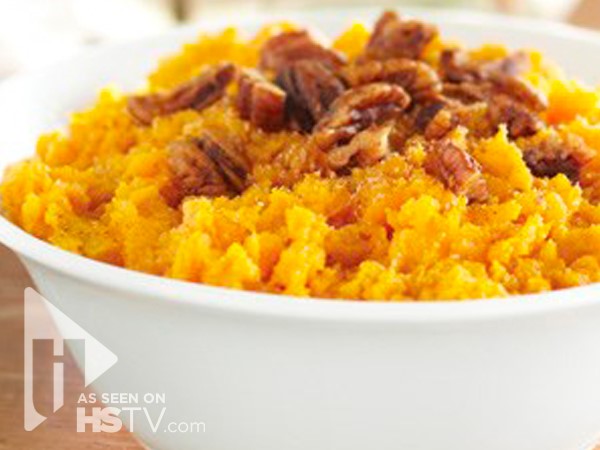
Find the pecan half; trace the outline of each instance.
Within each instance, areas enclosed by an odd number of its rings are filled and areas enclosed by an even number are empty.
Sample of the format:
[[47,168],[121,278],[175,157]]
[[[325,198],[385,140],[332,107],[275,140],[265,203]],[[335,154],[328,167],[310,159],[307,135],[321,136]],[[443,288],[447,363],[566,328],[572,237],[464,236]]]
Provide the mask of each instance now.
[[399,86],[385,83],[373,83],[351,89],[342,94],[331,106],[328,114],[316,125],[312,140],[315,145],[322,151],[327,153],[336,147],[348,144],[357,134],[373,125],[378,125],[398,117],[410,105],[410,98],[404,89]]
[[277,82],[285,91],[288,95],[286,109],[289,117],[297,128],[305,132],[310,132],[316,123],[324,116],[335,99],[344,92],[345,86],[335,74],[325,65],[319,61],[304,60],[288,64],[278,75]]
[[533,111],[540,112],[548,108],[548,101],[545,95],[532,86],[529,82],[519,78],[502,75],[495,75],[489,79],[491,79],[497,91],[501,92],[526,106]]
[[482,174],[480,165],[471,156],[468,152],[457,145],[447,138],[430,143],[427,156],[424,165],[426,172],[439,179],[450,189],[458,195],[465,195],[470,201],[481,202],[486,201],[489,195],[486,182]]
[[333,149],[328,153],[326,158],[329,167],[334,170],[339,170],[351,164],[352,160],[360,167],[370,166],[378,162],[390,153],[390,134],[393,128],[393,123],[385,123],[387,124],[373,126],[359,133],[351,139],[348,144]]
[[418,129],[422,130],[426,139],[440,139],[454,129],[458,124],[457,118],[453,113],[446,102],[438,101],[424,105],[418,109],[415,120],[415,124]]
[[377,21],[372,34],[366,48],[365,55],[366,59],[376,59],[381,60],[393,58],[403,58],[418,59],[422,54],[427,45],[438,35],[438,28],[432,25],[415,20],[403,19],[396,13],[391,11],[386,11]]
[[232,146],[226,146],[216,140],[208,134],[204,134],[202,137],[181,139],[173,142],[169,145],[169,164],[175,177],[175,184],[181,192],[181,197],[192,195],[198,196],[202,195],[211,197],[225,195],[235,195],[240,193],[245,189],[248,170],[248,164],[237,149]]
[[349,85],[354,87],[360,85],[383,81],[402,86],[415,100],[419,100],[438,97],[442,90],[442,84],[436,71],[431,68],[428,64],[422,62],[404,58],[398,58],[382,61],[369,61],[363,64],[358,64],[345,67],[341,70],[341,74]]
[[489,79],[496,76],[513,77],[517,77],[527,70],[531,62],[528,54],[521,51],[515,52],[503,58],[489,61],[479,61],[473,60],[467,52],[461,49],[445,49],[440,55],[439,66],[442,77],[446,80],[455,83],[468,82],[472,82]]
[[533,112],[523,104],[504,94],[494,95],[489,101],[488,112],[489,120],[496,129],[501,125],[506,124],[510,138],[516,138],[530,136],[543,128],[544,124],[542,120]]
[[561,135],[556,130],[542,136],[537,136],[519,141],[519,144],[523,150],[523,157],[532,174],[537,177],[542,177],[551,178],[561,173],[568,177],[570,181],[574,184],[579,181],[581,169],[594,158],[595,152],[589,148],[581,137],[570,133]]
[[240,115],[244,119],[249,120],[251,124],[260,128],[266,131],[277,131],[283,128],[285,121],[285,109],[286,95],[284,91],[274,84],[269,81],[256,71],[248,69],[244,69],[241,74],[238,83],[238,92],[236,102]]
[[144,125],[150,125],[155,117],[167,115],[190,108],[201,110],[213,104],[224,95],[226,87],[234,78],[237,69],[231,64],[221,64],[209,68],[197,77],[169,92],[137,96],[133,96],[128,99],[127,105],[129,113],[140,123]]
[[463,82],[455,83],[445,82],[443,85],[443,95],[449,98],[460,102],[466,104],[483,101],[486,101],[489,97],[492,90],[491,84],[487,83]]
[[418,131],[415,127],[414,122],[414,118],[409,116],[408,114],[404,114],[394,120],[394,126],[390,134],[389,140],[391,148],[396,151],[401,152],[405,149],[406,144]]
[[[464,51],[448,50],[442,53],[441,62],[442,74],[448,82],[444,83],[444,94],[465,101],[478,101],[486,99],[492,92],[501,92],[512,97],[516,100],[523,103],[532,110],[540,112],[547,108],[547,100],[545,96],[525,80],[517,77],[523,71],[512,67],[515,63],[509,65],[507,61],[513,61],[510,56],[502,60],[493,61],[484,64],[468,62],[457,63],[457,58],[466,58]],[[513,55],[521,55],[520,52]],[[529,57],[525,60],[529,62]],[[459,57],[455,55],[464,55]]]
[[273,37],[266,42],[261,50],[260,61],[260,68],[263,70],[270,70],[278,72],[294,61],[307,60],[313,60],[318,61],[331,68],[337,68],[345,64],[345,58],[342,54],[319,43],[305,30],[300,30],[283,33]]
[[465,104],[451,99],[445,98],[421,105],[417,108],[414,122],[417,129],[421,131],[426,139],[441,139],[458,126],[462,126],[468,129],[474,136],[483,137],[490,135],[494,130],[486,118],[488,107],[486,103],[482,102],[476,102]]
[[468,54],[464,50],[454,49],[446,49],[440,54],[439,65],[440,73],[444,80],[454,83],[473,82],[480,78],[478,68],[471,64]]
[[501,124],[506,124],[511,137],[515,138],[529,136],[535,133],[543,127],[543,122],[537,113],[547,109],[547,99],[527,82],[517,78],[501,75],[494,75],[488,80],[482,80],[475,82],[445,83],[443,92],[446,97],[464,105],[478,104],[483,102],[488,105],[487,119],[490,125],[489,129],[493,133]]

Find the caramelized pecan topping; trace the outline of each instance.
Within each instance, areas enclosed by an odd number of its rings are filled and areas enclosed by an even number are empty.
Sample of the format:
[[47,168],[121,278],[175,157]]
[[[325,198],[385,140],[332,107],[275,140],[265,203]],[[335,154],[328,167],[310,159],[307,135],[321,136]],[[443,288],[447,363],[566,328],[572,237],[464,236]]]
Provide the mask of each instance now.
[[285,91],[288,95],[287,104],[287,112],[293,123],[300,131],[310,132],[316,123],[324,116],[335,99],[344,91],[345,87],[338,77],[325,65],[319,61],[303,60],[288,65],[278,75],[277,82]]
[[458,195],[464,195],[471,201],[482,202],[486,201],[489,195],[485,179],[482,174],[480,165],[472,158],[468,152],[457,145],[447,138],[441,140],[432,142],[428,149],[428,153],[424,166],[426,171],[431,175],[439,179],[450,189]]
[[442,90],[442,85],[437,73],[432,67],[427,64],[422,62],[403,58],[397,58],[383,61],[369,61],[363,64],[357,64],[343,68],[341,72],[343,77],[349,85],[354,87],[375,82],[386,82],[399,85],[405,89],[414,99],[419,100],[438,97]]
[[533,176],[551,178],[561,173],[568,177],[570,181],[574,184],[579,181],[581,169],[594,158],[595,152],[586,145],[582,138],[576,135],[569,133],[562,135],[555,131],[541,136],[534,136],[528,139],[524,139],[518,142],[523,150],[523,157]]
[[466,51],[459,49],[445,49],[440,56],[440,72],[445,80],[456,83],[481,81],[496,77],[516,77],[520,75],[528,69],[530,65],[530,58],[526,53],[521,51],[512,53],[504,58],[490,61],[476,61],[472,59]]
[[488,118],[492,125],[492,130],[503,124],[507,125],[510,136],[514,138],[532,135],[542,127],[543,123],[536,113],[543,111],[547,108],[547,99],[528,82],[516,77],[526,70],[530,62],[529,56],[523,52],[517,52],[498,60],[484,62],[471,60],[466,52],[454,49],[443,51],[440,60],[440,67],[443,77],[451,82],[444,83],[444,95],[465,103],[480,102],[485,101],[489,106]]
[[241,193],[245,189],[248,170],[248,164],[234,145],[225,146],[207,133],[201,137],[183,139],[172,142],[169,147],[169,164],[175,177],[175,184],[181,192],[181,197],[192,195],[197,196],[208,196],[235,195]]
[[[399,150],[415,135],[424,139],[428,150],[424,166],[428,173],[440,179],[448,188],[472,201],[484,202],[490,196],[480,166],[463,146],[451,140],[448,134],[457,127],[465,127],[474,138],[489,137],[505,124],[511,138],[520,139],[524,159],[534,175],[548,178],[562,172],[576,183],[580,170],[594,155],[579,138],[556,132],[543,138],[539,132],[544,126],[541,113],[547,109],[547,98],[521,77],[532,61],[526,52],[515,52],[503,58],[487,61],[475,59],[466,51],[455,49],[444,50],[439,59],[439,71],[420,59],[428,44],[438,36],[437,27],[401,17],[393,12],[385,12],[377,22],[363,55],[350,66],[342,55],[320,43],[305,30],[282,33],[268,40],[261,50],[260,68],[268,74],[244,69],[239,76],[236,103],[240,115],[254,126],[267,131],[278,131],[287,126],[310,135],[306,146],[289,148],[274,157],[282,167],[293,167],[295,180],[310,171],[321,170],[343,174],[350,168],[370,166],[385,158],[394,149]],[[176,141],[171,144],[169,161],[179,189],[183,195],[236,195],[245,188],[249,165],[236,146],[206,134],[199,138]],[[188,108],[201,109],[220,99],[235,73],[233,65],[214,66],[197,78],[170,92],[129,98],[130,113],[141,123],[150,124],[155,117]]]
[[485,101],[489,98],[492,87],[489,83],[479,83],[469,82],[451,83],[447,82],[443,84],[443,95],[448,98],[452,99],[465,104],[468,104],[476,102]]
[[532,135],[543,128],[544,124],[539,117],[523,104],[504,94],[500,94],[492,97],[489,102],[488,111],[488,117],[496,129],[501,125],[505,124],[508,130],[509,136],[513,138],[523,137]]
[[509,131],[510,136],[514,138],[530,136],[542,128],[543,122],[537,113],[541,112],[547,108],[547,99],[527,82],[520,79],[503,75],[493,75],[487,80],[475,82],[444,83],[443,93],[447,97],[457,102],[467,105],[483,102],[488,105],[488,120],[490,124],[489,131],[494,133],[500,125],[505,124]]
[[503,76],[495,76],[491,78],[497,91],[501,92],[519,102],[531,110],[537,112],[541,112],[548,108],[548,101],[545,95],[544,95],[536,89],[528,82],[522,79],[501,75]]
[[386,11],[377,22],[366,49],[365,56],[368,59],[384,60],[392,58],[403,58],[418,59],[422,54],[427,45],[439,34],[436,26],[415,20],[403,19],[394,12]]
[[343,55],[332,49],[326,47],[318,42],[305,30],[288,32],[277,35],[267,41],[262,48],[260,58],[260,68],[264,70],[271,70],[275,72],[279,72],[289,64],[295,61],[306,60],[312,60],[317,61],[331,68],[337,68],[345,64],[345,59]]
[[373,126],[359,133],[351,139],[349,143],[332,149],[327,155],[327,162],[330,169],[338,170],[350,165],[353,159],[354,164],[363,167],[373,165],[382,159],[390,153],[390,134],[393,128],[392,123]]
[[480,66],[472,62],[467,52],[459,49],[447,49],[441,52],[439,63],[439,69],[444,80],[453,83],[472,83],[482,79],[483,75]]
[[313,142],[319,150],[328,153],[335,148],[350,143],[357,134],[373,125],[380,125],[397,117],[409,106],[410,98],[404,89],[399,86],[383,83],[373,83],[351,89],[342,94],[331,106],[329,113],[316,125],[313,137]]
[[155,117],[167,115],[190,108],[201,110],[213,104],[222,97],[228,84],[233,80],[236,70],[232,64],[221,64],[210,68],[194,79],[169,92],[129,97],[127,106],[130,113],[142,125],[150,125]]
[[242,118],[250,121],[251,124],[260,128],[266,131],[277,131],[283,128],[285,121],[285,109],[286,95],[284,91],[266,79],[259,72],[252,70],[246,69],[241,72],[238,84],[239,84],[236,104]]
[[446,102],[440,101],[429,103],[418,109],[415,121],[416,128],[422,130],[426,139],[440,139],[454,129],[458,124],[457,118],[453,113]]
[[426,139],[441,139],[458,126],[462,126],[468,129],[474,136],[481,137],[485,137],[495,132],[487,118],[488,107],[486,103],[482,102],[476,102],[465,104],[451,99],[445,98],[421,105],[417,108],[414,123],[416,128],[421,131]]
[[464,103],[469,103],[483,101],[490,101],[494,95],[499,94],[505,95],[520,103],[532,111],[537,112],[544,111],[548,106],[548,99],[528,82],[519,78],[510,77],[497,75],[490,78],[489,81],[449,83],[444,83],[443,91],[444,95]]
[[402,152],[408,140],[412,138],[416,133],[417,131],[414,124],[414,119],[407,114],[404,114],[394,120],[394,124],[389,137],[390,147],[396,151]]

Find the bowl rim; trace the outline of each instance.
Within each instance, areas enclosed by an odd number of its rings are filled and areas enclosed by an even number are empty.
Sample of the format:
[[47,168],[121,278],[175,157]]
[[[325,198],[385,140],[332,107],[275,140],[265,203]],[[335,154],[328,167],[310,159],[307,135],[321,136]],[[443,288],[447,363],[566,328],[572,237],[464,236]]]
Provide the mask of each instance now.
[[[129,292],[160,302],[168,301],[214,312],[276,317],[300,320],[304,319],[356,323],[436,323],[510,319],[532,315],[538,315],[593,306],[600,306],[600,283],[534,294],[519,295],[502,298],[437,301],[402,301],[398,302],[294,297],[283,294],[275,294],[219,287],[140,272],[95,260],[62,249],[29,234],[0,214],[0,241],[15,252],[27,265],[32,261],[61,274],[114,290]],[[501,15],[451,9],[429,8],[406,8],[409,14],[417,16],[438,16],[432,20],[444,20],[456,23],[466,23],[532,31],[600,45],[600,33],[571,26],[537,19],[507,18]],[[213,31],[232,25],[256,24],[285,18],[300,21],[308,19],[317,12],[345,10],[371,14],[381,12],[381,8],[365,7],[333,8],[297,10],[284,10],[273,14],[265,13],[229,20],[225,18],[209,19],[190,25],[180,26],[159,35],[117,44],[103,45],[86,53],[96,55],[116,48],[173,35],[187,36],[194,31],[204,30]],[[34,77],[59,68],[68,63],[64,61],[37,71],[14,75],[0,84],[0,90],[9,89],[12,83],[26,82],[28,77]],[[84,57],[78,56],[68,62],[75,63]]]

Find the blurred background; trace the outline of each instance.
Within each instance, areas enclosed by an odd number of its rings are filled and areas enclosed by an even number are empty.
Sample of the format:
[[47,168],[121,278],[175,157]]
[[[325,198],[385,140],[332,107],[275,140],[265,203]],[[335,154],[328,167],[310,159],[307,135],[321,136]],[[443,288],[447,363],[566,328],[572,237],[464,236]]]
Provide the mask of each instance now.
[[71,56],[88,46],[102,42],[128,39],[158,33],[181,22],[190,22],[216,15],[248,15],[285,8],[309,8],[317,6],[351,5],[406,6],[441,6],[451,8],[475,9],[499,12],[506,14],[532,16],[558,21],[567,21],[583,26],[600,28],[600,0],[376,0],[270,0],[0,0],[0,78],[18,70],[34,69],[54,61]]

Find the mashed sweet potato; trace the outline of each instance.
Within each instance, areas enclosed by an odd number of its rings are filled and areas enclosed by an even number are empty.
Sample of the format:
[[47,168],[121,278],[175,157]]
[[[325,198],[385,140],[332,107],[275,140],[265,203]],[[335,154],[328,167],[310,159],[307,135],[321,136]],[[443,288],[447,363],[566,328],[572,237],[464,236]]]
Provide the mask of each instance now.
[[[528,70],[518,75],[548,100],[524,126],[504,110],[490,116],[490,101],[468,111],[466,119],[430,139],[412,123],[412,132],[375,161],[363,146],[363,159],[342,158],[334,170],[319,170],[306,129],[289,126],[267,132],[241,116],[236,104],[237,86],[232,82],[223,96],[206,107],[156,113],[147,124],[140,123],[127,107],[132,96],[108,88],[101,92],[95,106],[73,115],[68,129],[40,136],[35,156],[7,169],[0,189],[4,214],[24,230],[63,249],[126,268],[190,281],[234,288],[311,297],[373,300],[436,300],[498,297],[566,288],[600,281],[600,92],[570,79],[544,61],[539,53],[527,52]],[[140,95],[161,94],[193,79],[206,67],[226,61],[238,67],[259,67],[262,49],[272,37],[296,29],[292,24],[270,26],[249,40],[231,28],[215,36],[204,35],[158,65]],[[239,192],[207,196],[203,190],[182,192],[174,180],[171,143],[204,133],[236,142],[250,166],[246,183]],[[365,54],[372,33],[361,25],[352,26],[331,44],[347,63],[380,57],[385,45]],[[431,143],[441,140],[463,150],[479,184],[475,193],[452,164],[430,171]],[[400,57],[423,61],[439,72],[444,51],[451,47],[435,35],[421,48]],[[502,46],[488,45],[467,52],[471,64],[501,61],[511,54]],[[463,67],[462,72],[449,74],[444,83],[464,84],[470,69]],[[586,149],[584,161],[567,153],[575,144]],[[419,113],[406,108],[395,124],[404,123]],[[483,115],[496,121],[482,131]],[[266,82],[276,79],[270,68],[264,71]],[[349,149],[352,158],[362,155],[357,148]],[[478,75],[466,82],[481,83]]]

